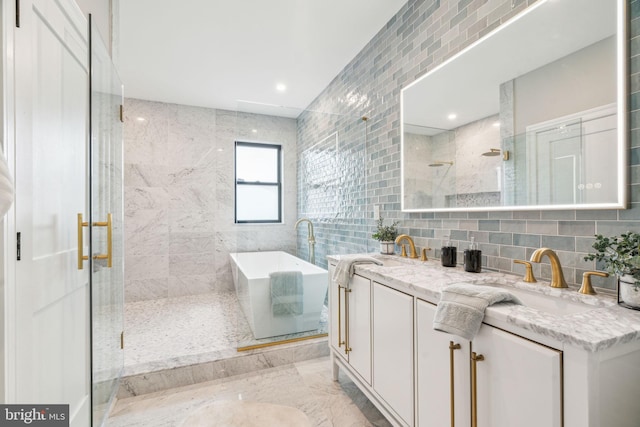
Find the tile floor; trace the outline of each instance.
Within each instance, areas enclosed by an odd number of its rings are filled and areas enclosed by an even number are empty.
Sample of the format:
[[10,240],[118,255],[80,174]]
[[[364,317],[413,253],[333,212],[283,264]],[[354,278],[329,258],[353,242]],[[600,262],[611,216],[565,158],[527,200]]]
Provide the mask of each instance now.
[[133,375],[233,357],[240,347],[327,332],[326,309],[318,330],[308,332],[258,340],[253,339],[252,333],[240,309],[235,292],[218,292],[199,295],[126,303],[125,308],[125,376]]
[[[236,351],[239,345],[266,343],[275,339],[255,340],[240,310],[235,293],[212,293],[201,295],[128,303],[125,308],[125,365],[124,376],[117,394],[119,399],[111,412],[106,425],[110,427],[139,426],[181,426],[187,417],[199,408],[215,403],[223,408],[240,399],[258,404],[276,404],[298,409],[305,413],[313,426],[388,426],[384,418],[347,377],[342,376],[339,383],[332,382],[326,337],[240,352]],[[326,312],[318,330],[296,336],[327,332]]]
[[[347,377],[341,373],[339,382],[332,381],[330,362],[328,356],[316,359],[309,360],[183,387],[118,400],[106,424],[107,427],[167,427],[180,426],[185,418],[201,407],[216,402],[241,400],[285,405],[299,409],[306,414],[313,426],[329,427],[366,426],[391,426],[381,414]],[[222,427],[212,418],[210,426]]]

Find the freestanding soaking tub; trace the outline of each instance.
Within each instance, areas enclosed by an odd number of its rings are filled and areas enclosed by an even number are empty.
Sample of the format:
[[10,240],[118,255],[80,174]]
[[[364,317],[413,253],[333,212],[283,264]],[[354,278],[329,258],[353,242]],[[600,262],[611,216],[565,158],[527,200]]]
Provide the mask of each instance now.
[[[318,328],[328,286],[328,271],[282,251],[256,252],[231,253],[231,266],[234,284],[240,305],[256,339],[313,330]],[[299,270],[302,274],[302,314],[275,315],[272,303],[272,292],[270,274],[276,272],[291,272]]]

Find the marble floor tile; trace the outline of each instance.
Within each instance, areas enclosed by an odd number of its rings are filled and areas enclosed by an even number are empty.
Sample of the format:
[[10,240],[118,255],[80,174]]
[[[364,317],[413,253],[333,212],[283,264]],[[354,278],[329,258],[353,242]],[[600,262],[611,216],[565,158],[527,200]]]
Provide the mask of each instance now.
[[283,427],[312,427],[308,417],[301,411],[290,406],[240,400],[223,400],[206,405],[195,411],[181,423],[181,427],[205,426],[228,427],[252,427],[257,425],[261,426],[265,425]]
[[106,427],[171,427],[183,425],[184,421],[198,410],[218,402],[244,401],[280,405],[298,409],[306,415],[313,426],[325,427],[360,426],[376,426],[385,427],[391,425],[346,376],[341,373],[338,382],[332,381],[329,357],[315,359],[197,384],[118,400],[106,423]]
[[318,330],[305,333],[286,335],[255,340],[247,322],[241,312],[235,292],[211,292],[209,293],[151,300],[129,302],[125,304],[125,376],[233,357],[239,347],[251,346],[324,333],[327,331],[327,312],[326,307]]

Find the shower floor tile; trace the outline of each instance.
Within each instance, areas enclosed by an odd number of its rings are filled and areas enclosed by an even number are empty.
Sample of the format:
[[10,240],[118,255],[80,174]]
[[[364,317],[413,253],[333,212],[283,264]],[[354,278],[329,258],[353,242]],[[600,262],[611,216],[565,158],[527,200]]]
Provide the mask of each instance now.
[[217,292],[197,295],[176,297],[166,299],[131,302],[125,304],[125,327],[124,376],[132,375],[228,358],[236,356],[238,347],[264,344],[276,341],[313,335],[327,332],[327,312],[326,307],[317,331],[255,340],[240,308],[235,292]]
[[[214,402],[241,400],[276,404],[294,407],[305,413],[313,426],[391,426],[381,414],[347,377],[341,374],[338,382],[332,381],[329,357],[323,357],[246,374],[119,400],[114,407],[106,424],[107,427],[169,427],[180,426],[183,420],[197,409]],[[211,426],[215,425],[213,418]]]
[[206,354],[222,356],[226,353],[235,353],[239,315],[236,296],[231,292],[224,292],[171,298],[167,299],[133,302],[125,304],[125,376],[129,373],[138,373],[145,370],[145,366],[151,371],[157,363],[164,365],[169,361],[191,356]]

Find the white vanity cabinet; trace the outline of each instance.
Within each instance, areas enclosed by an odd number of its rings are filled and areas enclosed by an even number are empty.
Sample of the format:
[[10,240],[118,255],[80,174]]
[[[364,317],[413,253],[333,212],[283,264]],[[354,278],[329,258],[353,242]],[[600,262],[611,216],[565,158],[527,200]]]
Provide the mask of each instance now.
[[372,355],[373,365],[373,389],[390,407],[407,426],[414,426],[414,350],[413,345],[414,341],[413,328],[414,315],[413,311],[414,303],[413,297],[373,281],[373,310],[372,315],[373,351]]
[[[594,306],[590,312],[573,314],[532,313],[530,308],[503,306],[488,307],[482,327],[472,341],[432,329],[439,289],[443,286],[441,271],[431,285],[430,270],[439,266],[419,264],[414,268],[408,263],[406,269],[381,270],[376,266],[359,266],[347,290],[331,282],[329,332],[334,379],[338,379],[338,369],[342,369],[394,426],[441,427],[639,427],[640,420],[640,319],[635,312],[613,305]],[[459,281],[458,272],[451,281]]]
[[470,395],[470,342],[457,336],[434,330],[432,325],[436,309],[436,305],[417,299],[416,306],[416,383],[417,426],[422,427],[442,426],[469,427],[471,418]]
[[329,291],[329,342],[332,352],[330,354],[347,359],[347,355],[344,351],[343,343],[344,341],[345,328],[344,321],[346,311],[343,298],[344,296],[343,288],[339,286],[332,279],[335,269],[335,264],[329,264],[329,283],[328,287]]
[[491,326],[483,324],[477,336],[470,342],[457,336],[436,331],[432,327],[436,306],[418,299],[416,320],[417,340],[417,370],[418,426],[495,427],[560,427],[562,423],[562,356],[561,352]]
[[476,414],[477,427],[561,427],[563,423],[562,405],[563,401],[562,384],[563,358],[561,352],[491,326],[484,324],[471,344],[471,409],[472,419]]
[[[371,385],[371,281],[355,274],[351,279],[348,288],[340,286],[330,279],[329,289],[330,327],[330,341],[332,357],[339,357],[345,360],[367,384]],[[329,279],[333,274],[334,266],[330,264]],[[337,368],[334,363],[334,378],[337,379]]]
[[346,303],[346,311],[344,324],[346,324],[345,345],[349,363],[360,375],[368,384],[371,384],[371,281],[358,275],[354,275],[350,282],[350,289],[344,290]]

